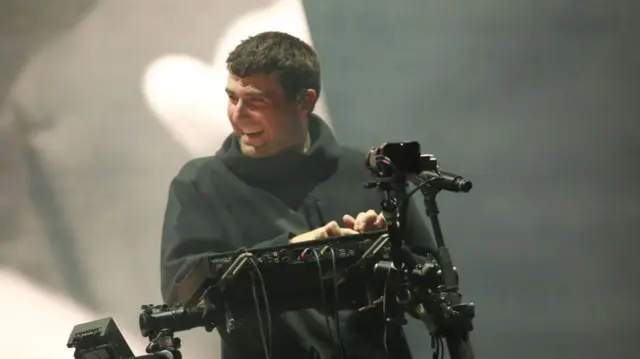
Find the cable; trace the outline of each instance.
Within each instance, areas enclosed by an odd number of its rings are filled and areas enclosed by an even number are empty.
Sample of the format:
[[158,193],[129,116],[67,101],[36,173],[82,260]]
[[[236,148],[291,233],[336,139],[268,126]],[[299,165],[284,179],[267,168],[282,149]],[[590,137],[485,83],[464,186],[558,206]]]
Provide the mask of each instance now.
[[382,301],[383,303],[383,317],[385,321],[383,332],[383,343],[386,354],[389,355],[388,345],[387,338],[387,331],[389,323],[386,322],[387,318],[387,292],[388,284],[391,272],[392,266],[390,265],[388,269],[384,284]]
[[272,344],[273,338],[273,332],[271,312],[270,305],[268,298],[265,281],[263,276],[258,265],[252,257],[251,260],[255,268],[257,273],[260,280],[262,292],[264,300],[267,317],[267,322],[269,357],[266,358],[269,359],[272,357],[273,343]]
[[344,353],[343,342],[341,336],[340,324],[339,317],[338,308],[339,304],[338,281],[339,280],[337,272],[337,261],[335,251],[331,246],[325,246],[321,251],[321,256],[328,250],[331,252],[332,258],[333,290],[334,288],[334,319],[336,330],[337,339],[339,344],[339,350],[338,355],[340,359],[344,359]]
[[423,181],[419,184],[413,189],[407,193],[405,197],[400,201],[399,208],[403,209],[405,205],[407,205],[410,198],[412,196],[418,191],[429,184],[433,181],[437,179],[438,178],[432,178]]
[[[391,177],[396,175],[400,172],[393,163],[389,157],[382,155],[378,155],[374,157],[374,161],[376,165],[377,175],[380,177],[387,177],[385,171],[387,169],[391,170]],[[379,165],[382,164],[382,166]]]
[[334,317],[336,329],[336,333],[340,351],[338,356],[342,359],[344,359],[344,353],[343,342],[341,336],[340,324],[339,317],[338,308],[339,304],[338,283],[337,265],[336,260],[336,255],[334,249],[331,247],[329,247],[332,257],[332,266],[334,297],[335,304],[334,305]]
[[445,357],[445,348],[444,339],[440,336],[435,333],[431,335],[431,338],[432,359],[444,359]]
[[324,282],[322,272],[322,267],[320,261],[320,257],[315,249],[306,248],[301,254],[301,257],[305,257],[307,251],[311,251],[314,254],[316,261],[320,283],[321,294],[322,300],[323,312],[328,333],[335,347],[335,351],[339,351],[340,345],[336,338],[335,338],[331,329],[331,326],[328,314],[329,310],[326,299],[326,291],[324,286]]
[[254,258],[250,257],[249,258],[259,278],[265,306],[267,319],[268,345],[264,333],[264,327],[261,314],[259,302],[257,296],[257,292],[255,284],[255,278],[252,272],[250,272],[252,283],[252,291],[256,308],[256,313],[260,330],[261,339],[263,343],[263,348],[266,359],[271,359],[273,346],[272,343],[272,323],[271,312],[264,278],[257,263]]
[[261,339],[265,356],[266,359],[271,359],[270,352],[270,348],[268,347],[264,332],[264,327],[260,308],[260,304],[258,298],[255,281],[255,278],[253,272],[249,272],[252,282],[252,291],[258,322]]
[[437,336],[433,335],[432,334],[431,341],[431,345],[433,353],[432,354],[432,359],[444,359],[444,345],[442,340],[443,339]]

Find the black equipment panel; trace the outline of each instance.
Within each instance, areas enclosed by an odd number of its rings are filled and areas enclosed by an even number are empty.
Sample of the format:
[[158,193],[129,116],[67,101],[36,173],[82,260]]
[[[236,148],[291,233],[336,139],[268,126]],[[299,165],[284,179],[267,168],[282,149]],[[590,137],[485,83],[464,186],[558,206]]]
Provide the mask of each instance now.
[[[305,306],[304,298],[293,294],[310,290],[304,297],[319,294],[321,289],[316,254],[320,260],[321,269],[326,281],[325,290],[328,294],[333,292],[333,269],[334,261],[338,273],[358,262],[369,248],[382,236],[386,236],[386,231],[376,231],[356,235],[255,249],[241,249],[237,251],[214,254],[199,263],[195,267],[179,286],[179,291],[172,296],[171,303],[180,303],[190,306],[196,305],[209,287],[210,296],[217,292],[227,291],[230,286],[226,283],[220,288],[220,281],[224,273],[238,256],[244,253],[250,253],[252,259],[247,262],[237,277],[233,278],[233,292],[238,292],[239,299],[253,300],[252,295],[253,283],[261,291],[259,278],[256,273],[252,282],[249,273],[253,271],[256,264],[265,282],[265,286],[270,296],[280,297],[285,295],[298,301],[300,306]],[[388,245],[378,251],[377,260],[385,260],[388,254]],[[352,290],[363,290],[349,285]]]

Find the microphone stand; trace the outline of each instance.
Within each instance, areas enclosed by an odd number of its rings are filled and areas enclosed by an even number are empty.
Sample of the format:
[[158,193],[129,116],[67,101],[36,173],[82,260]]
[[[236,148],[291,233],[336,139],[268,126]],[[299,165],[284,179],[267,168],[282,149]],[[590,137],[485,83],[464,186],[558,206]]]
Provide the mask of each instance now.
[[157,352],[159,353],[150,354],[139,356],[137,356],[131,359],[177,359],[176,355],[175,357],[171,352],[161,353],[163,352]]
[[149,336],[150,342],[146,348],[147,355],[134,358],[137,359],[182,359],[182,355],[179,349],[181,348],[181,342],[180,338],[174,337],[174,331],[169,329],[161,329],[153,338]]
[[403,176],[390,178],[382,178],[370,183],[365,184],[365,188],[377,188],[382,193],[383,197],[381,204],[383,215],[387,224],[388,238],[390,245],[391,267],[387,273],[387,281],[394,283],[393,289],[385,287],[385,298],[390,296],[391,300],[385,300],[383,311],[385,318],[384,339],[385,345],[388,350],[388,357],[394,359],[413,359],[402,327],[407,323],[404,306],[411,300],[411,293],[409,289],[409,269],[404,262],[402,231],[398,219],[404,217],[404,213],[399,213],[400,209],[397,198],[394,194],[394,185],[403,184],[407,181]]
[[431,221],[434,237],[437,247],[437,257],[441,271],[443,284],[438,292],[434,293],[432,298],[424,303],[427,314],[432,317],[433,322],[437,326],[436,335],[445,338],[451,359],[473,359],[474,356],[470,340],[469,333],[473,328],[472,320],[475,315],[474,304],[461,303],[461,295],[458,290],[458,279],[449,250],[445,245],[438,216],[439,210],[435,199],[441,188],[430,184],[428,178],[420,187],[424,200],[427,216]]

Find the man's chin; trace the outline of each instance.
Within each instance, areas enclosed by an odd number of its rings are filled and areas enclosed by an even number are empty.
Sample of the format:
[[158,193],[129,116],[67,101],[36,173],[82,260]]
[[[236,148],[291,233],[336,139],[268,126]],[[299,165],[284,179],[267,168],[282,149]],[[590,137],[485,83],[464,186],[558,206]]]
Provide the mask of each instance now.
[[241,140],[241,151],[245,156],[252,157],[266,157],[271,155],[266,149],[263,143],[249,143]]

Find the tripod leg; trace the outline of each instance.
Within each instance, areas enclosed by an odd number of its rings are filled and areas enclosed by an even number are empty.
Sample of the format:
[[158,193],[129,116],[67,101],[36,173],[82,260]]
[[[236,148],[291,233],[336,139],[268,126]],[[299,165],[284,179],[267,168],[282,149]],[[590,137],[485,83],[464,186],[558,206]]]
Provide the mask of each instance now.
[[401,326],[393,325],[389,325],[386,331],[386,339],[385,337],[388,352],[386,357],[389,359],[412,359],[412,356],[404,331]]

